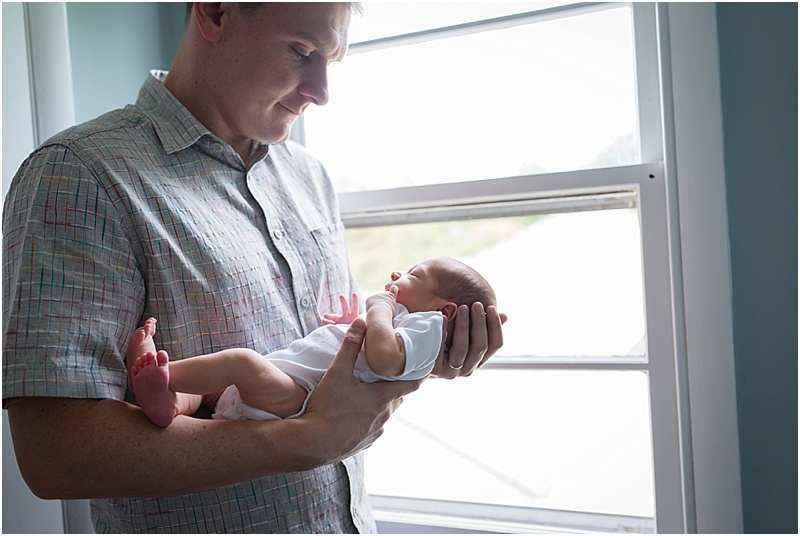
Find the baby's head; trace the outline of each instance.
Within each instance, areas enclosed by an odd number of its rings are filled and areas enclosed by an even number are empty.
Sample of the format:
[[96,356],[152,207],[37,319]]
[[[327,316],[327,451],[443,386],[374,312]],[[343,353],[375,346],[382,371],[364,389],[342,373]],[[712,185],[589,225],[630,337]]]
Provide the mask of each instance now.
[[496,306],[496,298],[493,290],[487,281],[476,271],[462,262],[446,257],[437,257],[424,260],[405,273],[397,272],[392,273],[391,280],[386,286],[387,291],[393,285],[398,287],[397,302],[405,306],[410,312],[439,311],[444,315],[446,323],[454,320],[459,305],[471,306],[474,302],[481,302],[484,307]]

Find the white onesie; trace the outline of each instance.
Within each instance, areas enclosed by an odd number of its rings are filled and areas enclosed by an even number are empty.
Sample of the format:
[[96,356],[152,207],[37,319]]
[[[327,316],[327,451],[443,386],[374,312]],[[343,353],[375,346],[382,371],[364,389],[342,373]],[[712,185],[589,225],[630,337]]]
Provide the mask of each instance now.
[[[411,313],[401,304],[397,304],[393,325],[396,331],[403,339],[406,357],[404,372],[398,376],[382,376],[371,371],[367,365],[363,346],[358,356],[353,375],[365,383],[381,381],[414,380],[423,378],[431,372],[441,347],[443,326],[443,316],[439,311]],[[298,417],[304,413],[311,393],[327,370],[340,349],[349,328],[347,324],[335,325],[325,325],[313,331],[304,338],[294,341],[286,348],[264,356],[309,392],[300,411],[288,418]],[[269,412],[255,408],[243,403],[237,388],[231,385],[223,392],[215,408],[214,419],[238,420],[272,420],[280,418]]]

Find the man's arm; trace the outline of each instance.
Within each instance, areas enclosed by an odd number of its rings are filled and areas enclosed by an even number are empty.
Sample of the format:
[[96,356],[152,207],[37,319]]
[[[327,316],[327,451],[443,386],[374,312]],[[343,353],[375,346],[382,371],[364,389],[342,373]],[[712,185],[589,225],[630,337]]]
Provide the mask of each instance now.
[[[148,421],[139,408],[119,401],[46,398],[21,398],[11,402],[8,407],[9,421],[18,462],[25,481],[37,496],[47,499],[62,499],[108,497],[158,497],[205,490],[269,471],[269,463],[284,464],[289,471],[289,459],[282,460],[279,452],[269,441],[281,434],[277,425],[269,428],[253,426],[261,423],[210,421],[179,417],[167,429],[160,429]],[[248,470],[239,449],[247,444],[253,453],[270,451],[271,457],[254,457]],[[264,443],[260,451],[256,444],[259,437]],[[226,454],[225,467],[220,463]],[[298,458],[297,467],[304,464]]]
[[352,375],[357,354],[362,344],[365,327],[362,320],[357,320],[351,328],[334,363],[310,399],[307,413],[302,418],[277,421],[217,421],[178,417],[166,430],[153,425],[137,407],[119,401],[46,398],[18,398],[8,404],[8,415],[15,449],[22,474],[32,491],[41,498],[144,497],[161,497],[201,491],[254,478],[312,468],[343,459],[370,445],[381,433],[383,425],[404,395],[419,387],[420,382],[361,384]]

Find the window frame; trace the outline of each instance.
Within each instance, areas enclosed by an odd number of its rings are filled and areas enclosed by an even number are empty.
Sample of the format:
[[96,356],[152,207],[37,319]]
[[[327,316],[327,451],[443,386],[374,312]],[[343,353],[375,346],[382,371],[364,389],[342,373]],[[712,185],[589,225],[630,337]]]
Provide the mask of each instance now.
[[[590,195],[623,191],[636,193],[641,224],[647,346],[647,359],[638,361],[628,358],[591,363],[573,358],[515,364],[527,368],[631,369],[647,371],[650,383],[656,532],[740,532],[742,526],[734,381],[729,262],[722,157],[715,9],[713,5],[632,3],[641,159],[640,165],[378,191],[340,193],[342,219],[346,226],[416,220],[428,207],[446,205],[457,213],[459,207],[538,200],[561,196]],[[435,502],[375,496],[376,520],[432,529],[453,528],[496,531],[581,530],[583,515],[526,509],[530,515],[479,523],[457,509],[436,508]],[[443,30],[433,30],[351,46],[353,54],[394,43],[436,38],[448,32],[478,31],[481,23],[472,23]],[[512,18],[515,22],[573,15],[620,5],[590,3],[562,6]],[[610,529],[611,516],[598,516],[592,529]],[[489,361],[487,367],[511,366],[500,358]],[[717,245],[709,255],[707,244]]]

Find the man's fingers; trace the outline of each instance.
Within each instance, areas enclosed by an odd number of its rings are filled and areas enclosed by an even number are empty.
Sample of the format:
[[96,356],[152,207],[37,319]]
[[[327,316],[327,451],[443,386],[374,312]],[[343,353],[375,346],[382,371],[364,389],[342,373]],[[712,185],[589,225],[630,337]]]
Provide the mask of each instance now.
[[487,352],[488,343],[487,317],[482,303],[477,302],[472,305],[470,317],[470,326],[469,349],[463,368],[459,373],[463,376],[469,376],[481,365]]
[[451,347],[437,365],[435,372],[436,377],[453,378],[460,376],[469,376],[501,348],[503,344],[502,324],[507,320],[507,315],[498,312],[495,306],[490,306],[485,309],[481,303],[477,302],[470,308],[465,305],[459,307],[454,329],[454,334]]
[[486,325],[488,336],[488,348],[480,364],[482,364],[498,351],[503,345],[503,338],[502,325],[507,319],[507,315],[498,312],[495,306],[489,306],[486,311]]
[[470,343],[469,339],[470,319],[469,307],[465,305],[460,305],[457,311],[453,332],[452,343],[450,347],[447,351],[442,351],[443,355],[439,358],[434,372],[437,377],[449,379],[457,377],[461,371],[467,357]]
[[465,305],[461,305],[458,309],[456,320],[455,331],[451,348],[450,347],[448,358],[449,365],[454,369],[460,368],[466,360],[470,344],[470,314],[469,307]]

